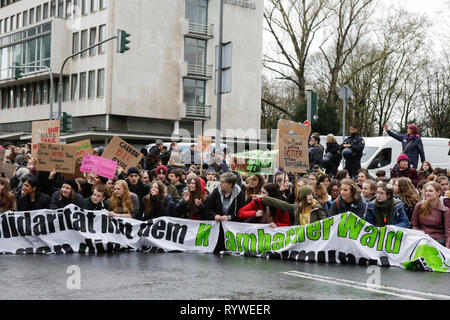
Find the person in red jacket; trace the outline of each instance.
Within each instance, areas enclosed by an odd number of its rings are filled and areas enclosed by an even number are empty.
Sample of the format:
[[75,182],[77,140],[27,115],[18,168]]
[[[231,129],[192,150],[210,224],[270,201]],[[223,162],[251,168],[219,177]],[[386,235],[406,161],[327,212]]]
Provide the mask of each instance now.
[[[250,202],[239,210],[238,216],[246,222],[253,223],[258,223],[262,224],[267,223],[273,228],[280,227],[291,226],[289,213],[280,209],[276,208],[269,207],[262,204],[262,198],[256,198]],[[279,199],[283,199],[276,185],[271,183],[268,183],[263,186],[261,190],[261,195],[273,197]]]

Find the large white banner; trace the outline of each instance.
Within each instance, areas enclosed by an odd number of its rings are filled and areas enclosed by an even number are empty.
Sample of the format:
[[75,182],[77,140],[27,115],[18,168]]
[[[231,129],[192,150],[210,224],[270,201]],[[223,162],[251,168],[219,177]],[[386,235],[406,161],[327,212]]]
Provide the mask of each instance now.
[[201,253],[212,253],[216,246],[220,230],[220,224],[210,221],[197,221],[167,217],[159,218],[144,222],[133,219],[110,218],[107,211],[84,211],[73,205],[69,205],[63,209],[55,210],[42,210],[27,212],[16,212],[0,215],[0,254],[10,253],[14,254],[81,253],[109,252],[126,250],[137,251],[189,251]]
[[[95,253],[129,251],[160,252],[180,251],[184,252],[211,253],[218,249],[224,254],[241,255],[308,262],[390,266],[414,270],[450,272],[450,249],[444,247],[421,231],[388,226],[380,228],[375,227],[352,213],[345,213],[309,225],[272,228],[266,224],[253,224],[230,222],[198,221],[168,217],[162,217],[144,222],[132,219],[110,218],[106,211],[84,211],[73,205],[69,205],[63,209],[5,213],[0,216],[0,254]],[[222,231],[224,243],[218,243]]]
[[450,249],[443,246],[421,231],[389,226],[380,228],[375,227],[352,213],[345,213],[309,225],[284,227],[274,229],[266,225],[260,225],[230,222],[222,223],[224,230],[225,249],[224,254],[245,255],[267,258],[324,263],[357,264],[365,266],[369,265],[390,266],[400,267],[411,270],[450,272]]

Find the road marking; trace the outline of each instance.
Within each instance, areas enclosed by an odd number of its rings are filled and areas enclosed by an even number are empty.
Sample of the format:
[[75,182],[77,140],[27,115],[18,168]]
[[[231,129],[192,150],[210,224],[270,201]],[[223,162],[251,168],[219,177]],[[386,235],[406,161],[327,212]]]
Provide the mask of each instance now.
[[428,300],[425,298],[415,296],[397,293],[391,291],[398,291],[403,292],[410,293],[422,296],[428,296],[433,298],[444,299],[450,299],[450,296],[435,294],[404,289],[371,284],[342,279],[323,276],[295,271],[291,271],[287,272],[281,272],[284,274],[301,278],[329,283],[358,289],[376,293],[396,296],[407,299],[418,300]]

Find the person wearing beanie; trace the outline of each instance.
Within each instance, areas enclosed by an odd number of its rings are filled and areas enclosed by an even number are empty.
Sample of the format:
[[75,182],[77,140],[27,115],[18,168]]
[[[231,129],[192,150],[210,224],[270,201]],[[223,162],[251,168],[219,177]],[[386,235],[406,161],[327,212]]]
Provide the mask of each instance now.
[[313,190],[310,186],[306,185],[301,187],[298,191],[298,203],[290,204],[288,202],[278,199],[262,195],[262,204],[271,207],[275,207],[287,212],[294,217],[294,225],[304,225],[311,224],[326,218],[327,216],[322,207],[313,197]]
[[138,197],[140,203],[144,197],[149,194],[150,189],[150,185],[142,183],[140,172],[138,168],[136,167],[130,167],[127,172],[127,177],[126,181],[130,192],[136,194]]
[[413,168],[410,164],[410,160],[406,154],[401,154],[397,159],[397,164],[391,169],[390,174],[390,178],[399,178],[404,177],[409,178],[416,188],[418,183],[421,180],[417,170]]
[[61,189],[53,193],[50,205],[50,209],[58,209],[63,208],[68,205],[73,204],[81,208],[83,203],[83,197],[78,193],[79,189],[77,182],[73,179],[64,179]]
[[423,143],[421,138],[419,134],[419,130],[417,126],[413,124],[409,125],[406,134],[399,134],[390,130],[385,123],[384,128],[388,135],[401,142],[402,144],[402,154],[407,155],[410,163],[413,168],[417,170],[419,157],[420,155],[421,164],[426,160],[424,150]]
[[181,198],[175,186],[171,184],[171,182],[167,179],[168,175],[168,169],[165,165],[161,165],[156,168],[154,179],[152,182],[159,181],[163,182],[166,185],[167,189],[167,194],[171,196],[174,202],[177,203],[179,202]]

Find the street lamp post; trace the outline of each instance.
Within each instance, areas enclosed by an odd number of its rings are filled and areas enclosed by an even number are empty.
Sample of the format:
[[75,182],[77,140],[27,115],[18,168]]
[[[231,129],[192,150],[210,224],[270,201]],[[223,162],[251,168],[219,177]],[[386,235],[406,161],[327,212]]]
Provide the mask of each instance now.
[[222,84],[223,54],[222,50],[223,46],[223,4],[224,4],[223,0],[220,0],[220,7],[219,30],[219,34],[218,57],[218,63],[217,70],[218,68],[217,77],[217,106],[216,129],[216,148],[220,149],[222,137],[221,128],[221,119],[222,97]]

